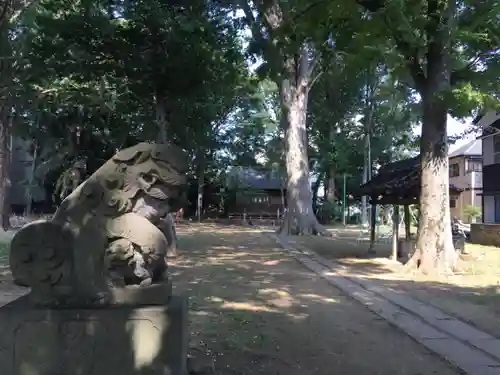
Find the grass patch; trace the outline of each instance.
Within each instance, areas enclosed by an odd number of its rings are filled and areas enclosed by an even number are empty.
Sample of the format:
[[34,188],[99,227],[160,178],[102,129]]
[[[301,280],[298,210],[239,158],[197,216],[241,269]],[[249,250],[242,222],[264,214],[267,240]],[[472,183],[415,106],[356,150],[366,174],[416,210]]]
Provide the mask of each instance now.
[[463,273],[478,276],[492,276],[498,281],[500,274],[500,248],[491,246],[485,246],[474,244],[466,244],[466,249],[471,255],[471,259],[463,264]]

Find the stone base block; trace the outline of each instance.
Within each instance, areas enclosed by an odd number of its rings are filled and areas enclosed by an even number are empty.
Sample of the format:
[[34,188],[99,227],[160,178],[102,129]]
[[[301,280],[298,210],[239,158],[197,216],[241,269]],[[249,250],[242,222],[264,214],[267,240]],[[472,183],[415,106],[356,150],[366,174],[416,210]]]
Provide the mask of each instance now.
[[26,296],[0,308],[0,374],[5,375],[175,375],[186,375],[186,369],[188,338],[188,317],[187,298],[173,295],[165,305],[115,305],[98,308],[46,309],[33,306]]
[[490,224],[478,223],[476,224],[471,224],[471,229],[470,238],[472,243],[484,245],[489,246],[493,246],[500,247],[500,224]]

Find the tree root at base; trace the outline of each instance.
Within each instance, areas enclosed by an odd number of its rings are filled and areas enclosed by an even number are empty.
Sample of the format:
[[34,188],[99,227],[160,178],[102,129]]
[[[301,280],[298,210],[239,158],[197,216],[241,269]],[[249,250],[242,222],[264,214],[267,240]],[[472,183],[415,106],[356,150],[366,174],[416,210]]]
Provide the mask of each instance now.
[[421,261],[420,257],[416,257],[414,254],[404,265],[404,269],[403,273],[405,274],[409,274],[414,272],[419,271],[420,267]]
[[443,259],[436,259],[432,260],[438,265],[434,267],[424,266],[423,258],[424,256],[423,251],[417,248],[414,253],[408,261],[404,266],[405,270],[404,274],[413,273],[419,273],[426,276],[451,275],[455,274],[458,270],[457,266],[457,262],[459,258],[459,255],[455,253],[456,255],[455,259],[450,264]]
[[176,246],[173,246],[169,247],[166,254],[167,256],[167,258],[176,258],[178,255],[177,251],[177,247]]
[[282,235],[317,235],[325,237],[332,237],[332,234],[325,229],[317,220],[316,217],[308,217],[301,220],[297,217],[299,215],[292,215],[287,213],[284,218],[281,226],[277,229],[276,233]]

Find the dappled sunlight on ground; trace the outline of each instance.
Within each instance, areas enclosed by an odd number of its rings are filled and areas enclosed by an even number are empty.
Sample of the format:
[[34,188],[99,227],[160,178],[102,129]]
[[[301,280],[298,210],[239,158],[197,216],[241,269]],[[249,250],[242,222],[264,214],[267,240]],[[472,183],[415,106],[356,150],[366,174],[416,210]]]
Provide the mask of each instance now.
[[[347,297],[316,274],[303,267],[286,253],[268,233],[256,228],[189,223],[178,226],[178,257],[169,260],[169,270],[173,283],[174,293],[185,293],[189,296],[190,312],[190,346],[193,353],[202,353],[215,361],[215,371],[219,375],[267,374],[308,375],[349,374],[370,375],[425,375],[429,374],[456,375],[457,371],[355,301]],[[354,230],[346,234],[338,231],[336,239],[322,239],[324,255],[336,253],[327,260],[340,266],[338,271],[354,277],[374,277],[394,289],[403,292],[410,285],[424,284],[390,277],[395,265],[380,258],[371,260],[349,255],[356,246]],[[2,284],[10,287],[2,289],[6,301],[16,293],[7,275]],[[298,240],[311,244],[312,237]]]
[[368,278],[395,291],[407,293],[417,299],[430,304],[495,336],[500,338],[500,248],[467,244],[466,249],[470,254],[459,261],[459,271],[453,275],[436,277],[427,276],[417,272],[408,272],[402,265],[387,258],[390,253],[390,245],[387,245],[385,250],[381,251],[373,258],[367,258],[367,247],[363,241],[357,243],[352,241],[348,243],[343,239],[317,237],[312,239],[306,239],[294,238],[295,242],[304,250],[312,250],[337,271],[341,275],[356,278]]
[[[217,374],[249,374],[326,375],[333,372],[341,374],[412,374],[456,374],[455,371],[398,331],[354,301],[346,297],[317,275],[305,269],[283,251],[270,236],[254,230],[226,228],[222,226],[193,225],[191,229],[179,234],[179,257],[169,262],[175,291],[187,293],[190,297],[192,334],[191,346],[210,354],[215,359]],[[396,361],[393,357],[396,351],[402,353]]]

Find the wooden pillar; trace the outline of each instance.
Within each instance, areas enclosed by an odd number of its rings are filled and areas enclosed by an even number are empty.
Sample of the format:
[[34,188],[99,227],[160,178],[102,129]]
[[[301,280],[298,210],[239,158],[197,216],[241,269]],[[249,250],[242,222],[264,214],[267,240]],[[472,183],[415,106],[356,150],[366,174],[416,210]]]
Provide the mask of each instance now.
[[410,209],[409,204],[405,204],[407,205],[404,205],[404,214],[405,232],[405,236],[406,240],[409,240],[411,235],[411,222]]
[[398,205],[394,205],[393,216],[393,221],[392,242],[392,259],[397,261],[398,257],[398,251],[399,229],[399,224],[400,220],[399,211],[399,207]]
[[420,229],[420,214],[421,212],[420,207],[420,203],[418,203],[417,208],[417,237],[418,237]]
[[376,212],[377,200],[374,198],[371,199],[371,204],[370,233],[370,243],[368,253],[374,254],[375,252],[374,246],[375,242],[375,238],[376,220]]

